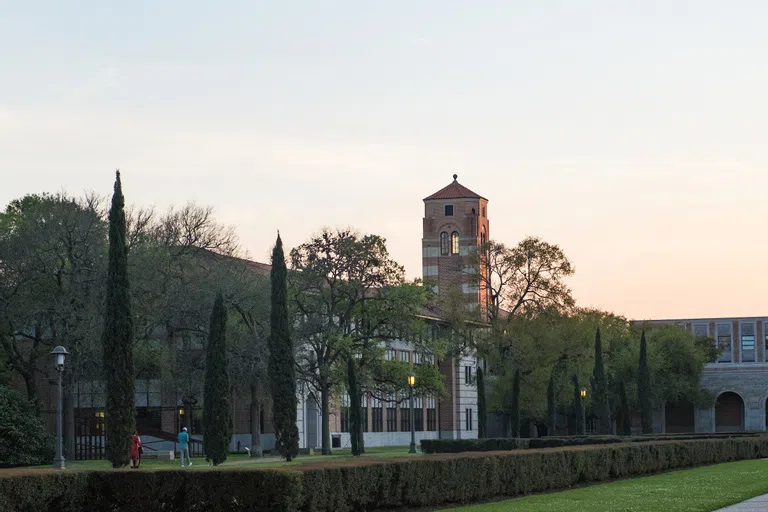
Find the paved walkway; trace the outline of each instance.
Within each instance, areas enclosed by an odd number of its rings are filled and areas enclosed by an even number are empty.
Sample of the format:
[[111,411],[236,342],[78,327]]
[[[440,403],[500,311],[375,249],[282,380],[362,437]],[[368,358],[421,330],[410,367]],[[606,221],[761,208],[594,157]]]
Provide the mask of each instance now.
[[768,494],[745,501],[741,503],[730,506],[714,512],[747,512],[768,511]]

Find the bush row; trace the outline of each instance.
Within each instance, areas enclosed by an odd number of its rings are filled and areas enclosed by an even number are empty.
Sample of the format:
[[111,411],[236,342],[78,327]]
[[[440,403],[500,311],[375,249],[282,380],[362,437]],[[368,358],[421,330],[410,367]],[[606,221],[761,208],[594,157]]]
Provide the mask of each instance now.
[[768,439],[748,437],[740,439],[712,439],[566,447],[553,450],[529,450],[505,453],[442,454],[418,458],[365,460],[342,462],[311,463],[284,470],[190,470],[61,472],[29,470],[3,473],[0,477],[0,510],[11,512],[44,511],[104,511],[163,510],[169,512],[194,512],[208,510],[300,512],[346,512],[390,508],[431,507],[517,496],[531,493],[566,489],[574,485],[656,473],[668,470],[768,456]]
[[647,442],[661,440],[680,440],[715,439],[741,437],[755,437],[761,434],[743,432],[739,433],[695,434],[664,434],[627,437],[617,436],[580,436],[529,438],[499,438],[443,440],[421,440],[421,449],[423,453],[451,453],[501,451],[591,445],[610,444],[632,442]]

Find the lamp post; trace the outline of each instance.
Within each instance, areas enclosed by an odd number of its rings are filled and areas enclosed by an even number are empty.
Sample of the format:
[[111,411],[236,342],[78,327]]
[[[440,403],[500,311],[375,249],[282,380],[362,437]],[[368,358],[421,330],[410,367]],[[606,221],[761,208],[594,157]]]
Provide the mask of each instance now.
[[415,431],[414,403],[413,399],[414,389],[416,379],[415,375],[412,371],[408,376],[408,383],[410,390],[410,417],[411,439],[409,453],[416,454]]
[[587,394],[587,389],[583,386],[580,391],[581,404],[582,422],[583,427],[584,431],[585,436],[587,432],[586,423],[586,412],[585,401]]
[[62,442],[62,376],[64,369],[65,357],[70,354],[63,346],[57,346],[49,353],[55,357],[55,363],[58,374],[58,388],[57,411],[57,430],[56,453],[53,466],[54,469],[65,469],[65,460],[63,455]]

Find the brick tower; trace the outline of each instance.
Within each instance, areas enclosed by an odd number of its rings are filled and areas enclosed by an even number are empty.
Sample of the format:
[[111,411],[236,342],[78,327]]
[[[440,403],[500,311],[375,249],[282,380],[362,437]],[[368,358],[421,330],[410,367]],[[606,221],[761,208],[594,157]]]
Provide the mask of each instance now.
[[423,222],[422,254],[423,262],[423,279],[437,283],[438,295],[447,298],[449,293],[461,293],[469,300],[471,308],[477,310],[484,316],[487,296],[483,287],[472,274],[471,260],[469,256],[488,240],[489,224],[487,213],[488,200],[458,183],[455,173],[451,184],[424,199],[425,211]]
[[[481,319],[485,319],[487,295],[482,279],[478,280],[472,263],[471,255],[488,240],[489,228],[486,199],[458,183],[455,173],[451,184],[424,199],[425,209],[422,244],[423,274],[424,279],[436,283],[438,295],[444,300],[454,297],[467,299],[470,310],[477,311]],[[474,356],[464,356],[457,359],[447,359],[437,362],[448,394],[438,401],[439,437],[448,439],[477,437],[477,392],[472,378],[478,362]]]

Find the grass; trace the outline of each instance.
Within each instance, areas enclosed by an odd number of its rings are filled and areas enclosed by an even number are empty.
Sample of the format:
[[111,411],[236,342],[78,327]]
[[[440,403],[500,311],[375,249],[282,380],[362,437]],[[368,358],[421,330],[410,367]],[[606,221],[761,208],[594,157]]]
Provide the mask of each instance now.
[[[341,461],[353,458],[350,449],[333,449],[333,454],[328,456],[322,455],[318,452],[312,455],[300,455],[289,464],[279,457],[249,458],[243,454],[230,454],[226,462],[221,467],[235,467],[239,468],[248,467],[260,468],[289,466],[326,461]],[[366,453],[361,457],[368,458],[385,458],[409,456],[408,451],[408,446],[400,447],[387,446],[366,448]],[[94,470],[111,469],[111,464],[105,460],[68,461],[65,464],[68,470]],[[146,458],[141,462],[141,468],[152,469],[178,469],[180,465],[180,459],[171,461]],[[195,470],[209,467],[203,457],[192,457],[193,466],[189,469]],[[32,469],[50,469],[50,465],[32,467]],[[0,469],[0,476],[5,471],[10,471]]]
[[768,493],[768,460],[749,460],[678,471],[652,476],[625,480],[555,493],[535,495],[506,501],[451,509],[451,512],[526,512],[530,511],[569,512],[708,512]]

